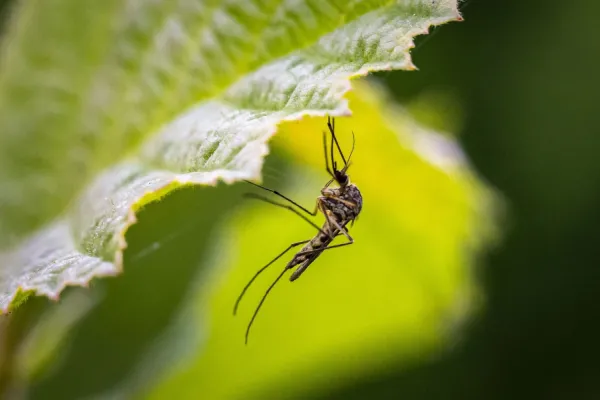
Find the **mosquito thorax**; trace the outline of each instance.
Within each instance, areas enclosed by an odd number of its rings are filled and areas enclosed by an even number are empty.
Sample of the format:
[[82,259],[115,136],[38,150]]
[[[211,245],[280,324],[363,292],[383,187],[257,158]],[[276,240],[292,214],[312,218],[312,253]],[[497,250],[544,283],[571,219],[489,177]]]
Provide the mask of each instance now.
[[362,204],[363,202],[361,193],[357,186],[350,183],[345,186],[344,191],[342,195],[343,198],[357,205],[357,207],[353,210],[356,217],[362,209]]
[[[355,219],[361,211],[362,205],[362,196],[357,186],[349,182],[347,185],[336,188],[328,188],[321,193],[325,196],[323,200],[327,207],[329,209],[335,214],[339,221],[349,221]],[[352,204],[356,204],[356,207],[351,207],[346,203],[344,201],[348,202]]]

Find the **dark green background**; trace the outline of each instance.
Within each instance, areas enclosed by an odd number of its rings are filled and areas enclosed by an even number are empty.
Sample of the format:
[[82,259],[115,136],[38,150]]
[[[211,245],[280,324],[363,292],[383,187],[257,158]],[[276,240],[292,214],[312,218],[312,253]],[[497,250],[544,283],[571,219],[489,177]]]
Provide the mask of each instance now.
[[449,90],[460,97],[466,118],[461,140],[476,168],[484,178],[505,195],[509,214],[500,221],[505,232],[503,242],[483,259],[480,271],[487,304],[479,318],[471,322],[460,342],[448,353],[415,368],[390,370],[387,376],[377,376],[323,397],[330,399],[392,398],[397,399],[505,399],[522,398],[561,399],[600,399],[600,191],[600,76],[600,2],[595,0],[555,1],[522,1],[474,0],[463,6],[464,23],[444,25],[433,36],[417,43],[414,61],[421,71],[412,73],[396,72],[379,76],[393,89],[399,101],[407,102],[425,90]]

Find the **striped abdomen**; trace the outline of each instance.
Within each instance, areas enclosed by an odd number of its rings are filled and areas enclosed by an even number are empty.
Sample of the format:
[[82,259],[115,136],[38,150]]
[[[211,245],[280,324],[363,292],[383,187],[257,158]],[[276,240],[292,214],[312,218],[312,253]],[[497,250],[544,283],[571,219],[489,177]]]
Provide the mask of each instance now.
[[[286,268],[289,269],[299,264],[299,266],[292,274],[290,277],[290,281],[295,281],[334,239],[323,233],[319,233],[298,252],[291,261],[287,264]],[[327,223],[325,223],[322,229],[325,233],[329,228]],[[335,237],[338,232],[335,229],[331,236]],[[304,252],[311,251],[315,250],[314,252],[307,254],[301,254]]]

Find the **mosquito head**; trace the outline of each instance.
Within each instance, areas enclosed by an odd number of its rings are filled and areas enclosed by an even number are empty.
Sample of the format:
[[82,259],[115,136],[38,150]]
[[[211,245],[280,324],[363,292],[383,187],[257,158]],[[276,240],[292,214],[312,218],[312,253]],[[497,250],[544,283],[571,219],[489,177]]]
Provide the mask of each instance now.
[[349,182],[349,177],[347,173],[346,172],[349,165],[348,163],[342,170],[338,170],[337,167],[336,163],[334,161],[333,166],[333,176],[335,180],[340,186],[341,187],[345,187]]
[[[351,151],[347,160],[346,159],[337,140],[335,132],[335,119],[328,117],[327,125],[332,138],[330,147],[331,169],[329,165],[329,159],[327,149],[327,140],[325,132],[323,137],[324,143],[324,150],[327,170],[334,180],[342,187],[344,187],[349,184],[349,178],[347,174],[347,171],[350,165],[350,160],[354,149],[355,139],[354,134],[352,131],[353,142]],[[337,162],[334,156],[334,145],[342,159],[344,165],[342,169],[337,169]]]

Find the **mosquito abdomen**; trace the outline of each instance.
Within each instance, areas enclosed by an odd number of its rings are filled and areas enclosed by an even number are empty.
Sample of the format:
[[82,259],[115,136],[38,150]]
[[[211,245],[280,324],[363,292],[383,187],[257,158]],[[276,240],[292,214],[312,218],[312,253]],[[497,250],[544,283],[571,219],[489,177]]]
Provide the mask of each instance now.
[[299,278],[302,274],[308,267],[316,258],[316,256],[312,256],[308,259],[304,260],[298,267],[291,275],[289,279],[292,282]]
[[[323,233],[316,235],[316,236],[300,250],[288,264],[286,268],[290,269],[297,265],[300,266],[290,275],[290,281],[296,280],[321,253],[331,242],[332,240],[329,236]],[[302,254],[308,251],[315,251],[312,253]]]

